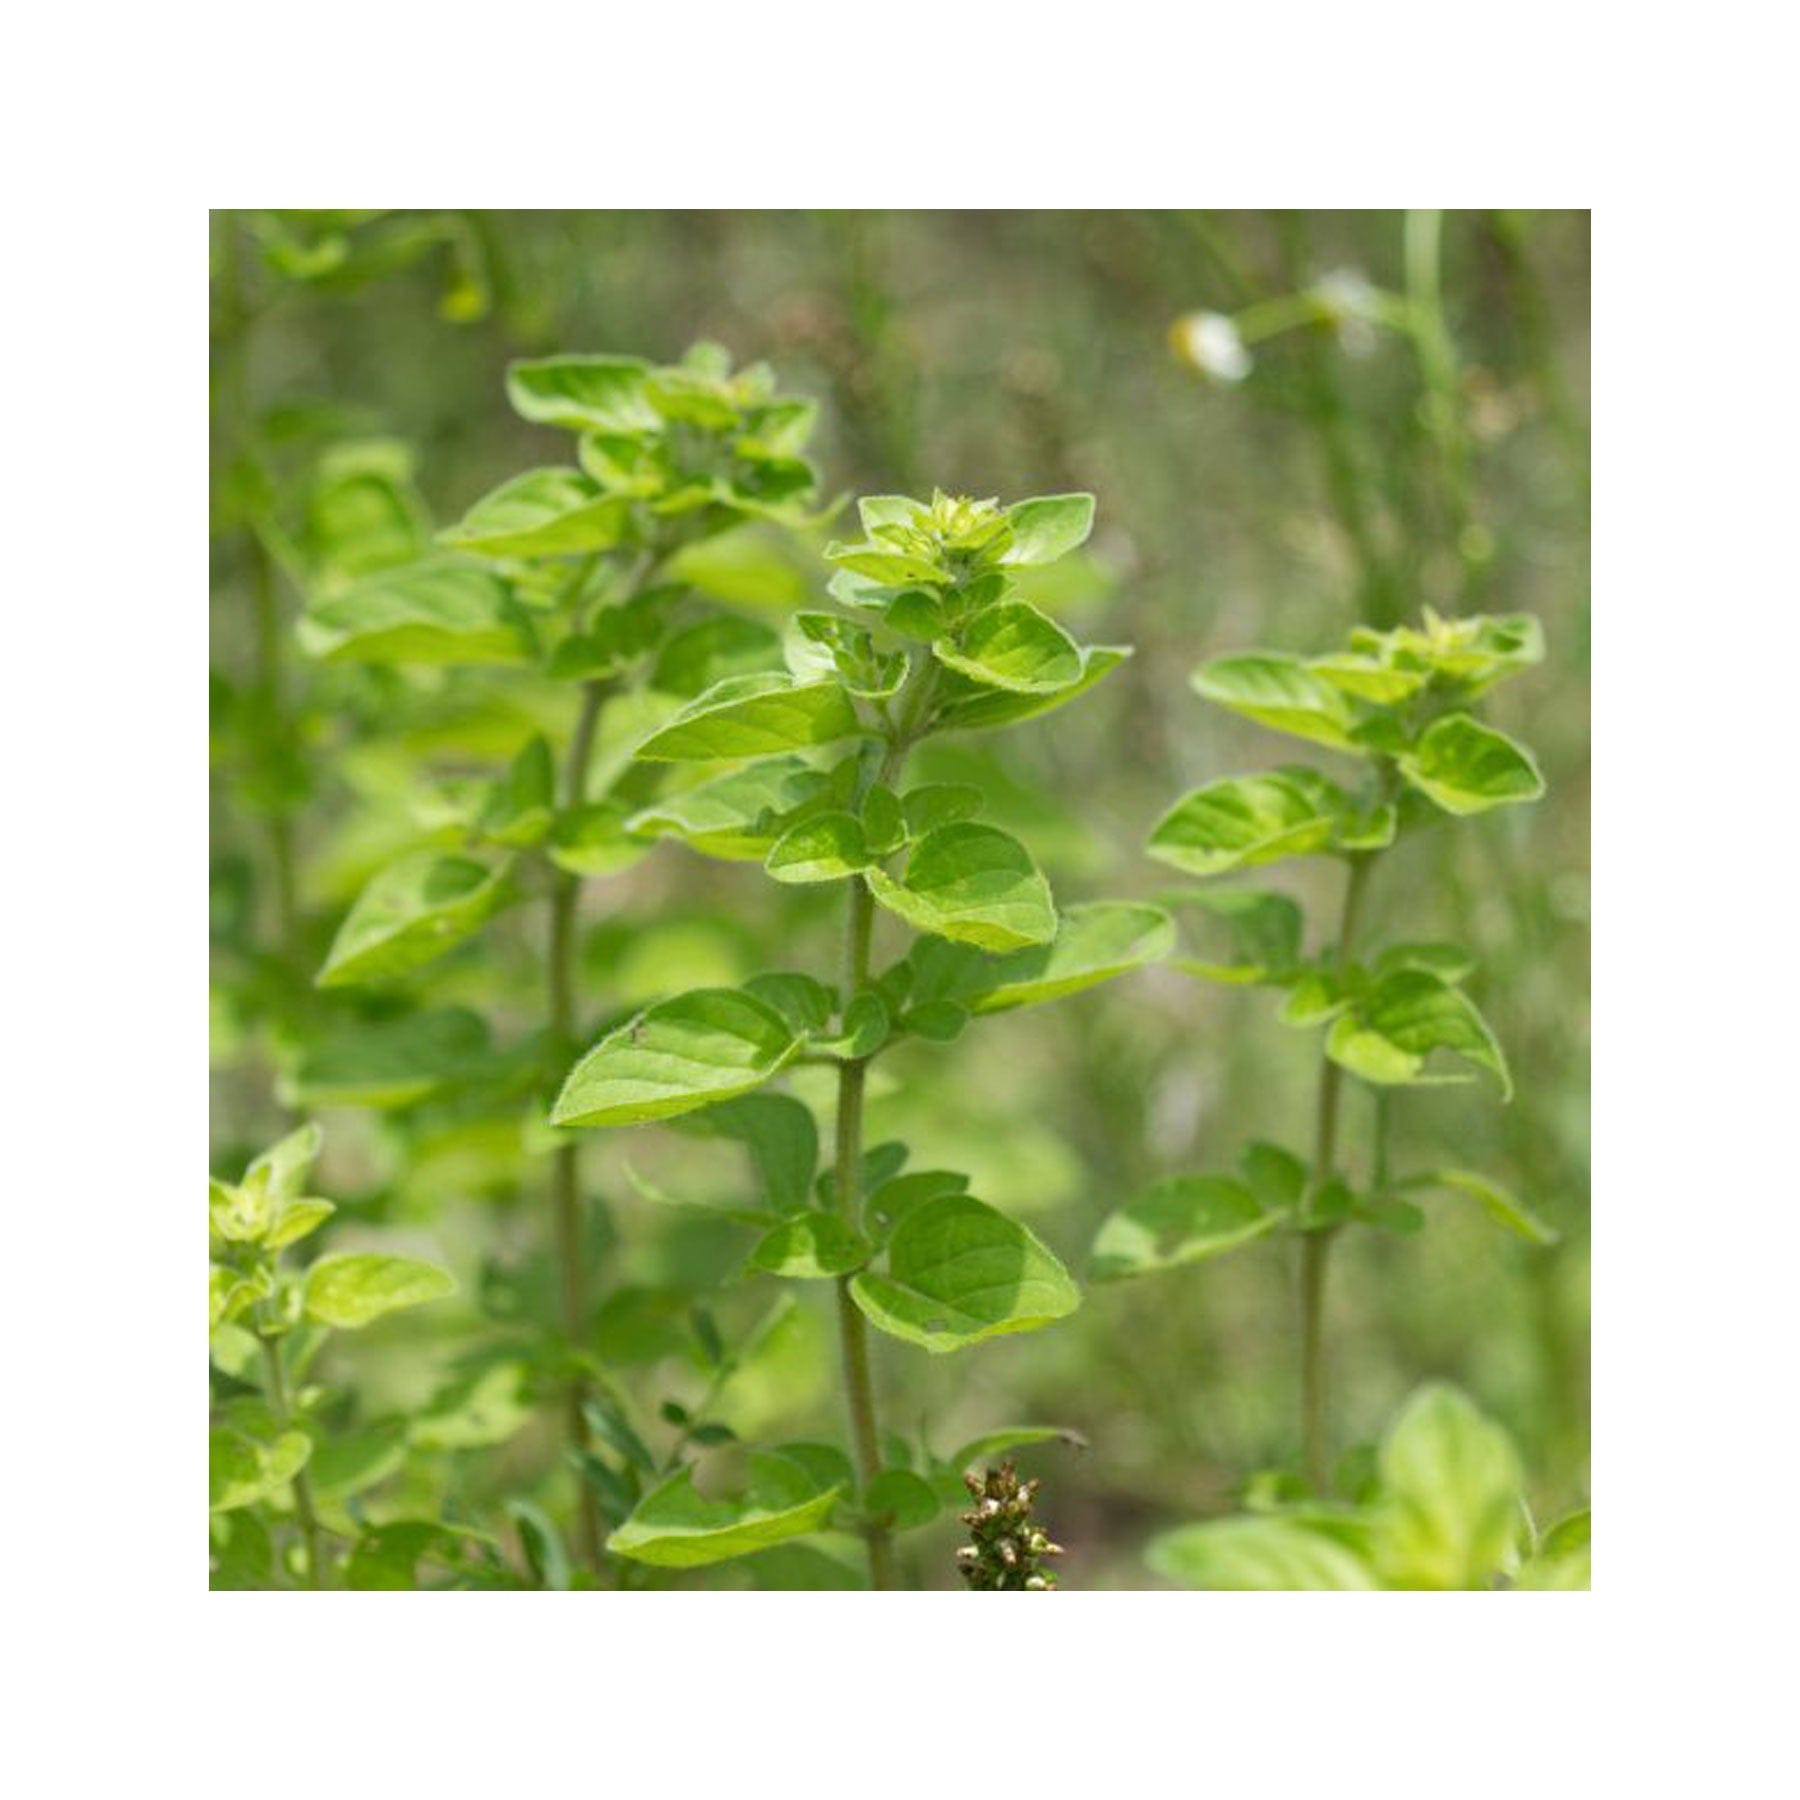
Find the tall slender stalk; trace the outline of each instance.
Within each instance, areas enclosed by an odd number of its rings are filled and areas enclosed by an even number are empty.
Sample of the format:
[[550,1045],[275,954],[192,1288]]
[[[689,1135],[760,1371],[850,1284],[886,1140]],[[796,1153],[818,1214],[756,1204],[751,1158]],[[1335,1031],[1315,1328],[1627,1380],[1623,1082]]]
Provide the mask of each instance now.
[[[589,1284],[585,1253],[578,1144],[572,1140],[559,1144],[551,1160],[552,1225],[562,1327],[572,1350],[584,1342],[589,1317]],[[571,871],[557,869],[550,888],[546,976],[554,1053],[559,1065],[566,1064],[577,1050],[575,943],[581,879]],[[567,810],[585,804],[593,743],[610,682],[597,677],[583,683],[579,710],[562,771],[560,803]],[[577,1547],[582,1560],[597,1573],[604,1567],[604,1531],[596,1493],[584,1475],[578,1482]],[[577,1360],[571,1367],[563,1396],[564,1436],[572,1451],[585,1451],[592,1441],[585,1410],[590,1388]],[[600,557],[590,555],[577,566],[564,596],[576,607]],[[619,600],[626,601],[644,585],[653,559],[645,552],[630,572]]]
[[[308,1585],[315,1589],[323,1586],[320,1535],[308,1472],[303,1466],[291,1479],[296,1514],[306,1555]],[[265,1335],[260,1337],[265,1369],[265,1383],[270,1404],[283,1429],[292,1422],[292,1411],[279,1338]]]
[[[861,1487],[866,1494],[882,1468],[866,1323],[852,1296],[847,1274],[835,1282],[838,1331],[851,1433]],[[850,1058],[840,1063],[835,1128],[835,1199],[840,1214],[855,1228],[860,1216],[863,1109],[867,1060]],[[850,883],[846,929],[842,1005],[846,1010],[868,980],[874,901],[866,885],[859,880]],[[869,1522],[865,1527],[872,1588],[889,1591],[898,1585],[891,1536],[884,1527]]]
[[[1337,1228],[1329,1225],[1309,1231],[1302,1237],[1299,1274],[1301,1431],[1306,1475],[1316,1491],[1323,1492],[1328,1480],[1328,1445],[1323,1334],[1324,1295],[1330,1252]],[[1315,1116],[1315,1143],[1309,1199],[1314,1205],[1336,1171],[1342,1068],[1327,1055],[1322,1061]],[[1334,955],[1335,968],[1341,972],[1349,960],[1372,857],[1365,852],[1351,856]]]

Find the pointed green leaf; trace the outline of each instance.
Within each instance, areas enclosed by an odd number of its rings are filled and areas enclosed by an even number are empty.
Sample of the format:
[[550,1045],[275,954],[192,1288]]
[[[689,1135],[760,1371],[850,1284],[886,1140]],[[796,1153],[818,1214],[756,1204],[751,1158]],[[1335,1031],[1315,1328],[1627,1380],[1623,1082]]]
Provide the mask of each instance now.
[[908,1212],[895,1228],[887,1246],[887,1272],[863,1271],[850,1284],[855,1303],[878,1329],[934,1352],[949,1352],[993,1336],[1041,1328],[1075,1310],[1080,1293],[1059,1261],[1030,1231],[969,1194],[942,1195]]
[[902,880],[897,881],[878,868],[869,868],[864,877],[876,899],[916,929],[997,952],[1051,941],[1056,931],[1056,915],[1049,888],[1022,843],[993,827],[967,822],[941,827],[925,835],[911,851]]
[[1065,1427],[1039,1426],[1012,1426],[986,1432],[962,1444],[947,1460],[948,1466],[958,1473],[976,1467],[1009,1450],[1049,1442],[1059,1442],[1078,1448],[1087,1448],[1087,1440],[1081,1433]]
[[312,1439],[298,1429],[274,1430],[262,1435],[222,1426],[209,1435],[209,1508],[215,1514],[251,1505],[277,1494],[305,1466],[313,1450]]
[[831,1278],[865,1266],[874,1248],[837,1213],[810,1211],[782,1221],[758,1242],[751,1254],[750,1264],[761,1271],[785,1277],[807,1279]]
[[555,803],[555,768],[549,745],[543,735],[535,735],[518,754],[504,777],[491,788],[474,827],[479,835],[510,847],[526,847],[542,841],[552,827]]
[[513,362],[506,373],[508,400],[523,417],[533,422],[576,430],[622,433],[650,432],[659,429],[662,420],[647,396],[649,366],[635,359],[600,355],[563,355]]
[[1520,1570],[1515,1584],[1518,1589],[1529,1591],[1586,1591],[1591,1588],[1591,1511],[1583,1509],[1562,1519],[1546,1533],[1531,1557]]
[[800,1100],[786,1094],[754,1093],[684,1116],[675,1128],[696,1135],[728,1138],[742,1143],[748,1151],[767,1201],[779,1212],[794,1212],[805,1205],[818,1164],[818,1133],[812,1114]]
[[1011,532],[1011,543],[999,559],[1004,565],[1035,566],[1052,562],[1083,544],[1091,533],[1096,503],[1093,494],[1079,493],[1029,499],[1005,509]]
[[800,1049],[802,1040],[775,1009],[736,989],[699,989],[652,1006],[604,1038],[573,1067],[553,1108],[550,1122],[559,1126],[620,1126],[669,1117],[749,1092],[778,1071]]
[[953,783],[930,783],[911,789],[903,796],[902,807],[907,835],[915,839],[940,826],[968,820],[981,810],[985,797],[980,789],[970,785]]
[[827,786],[827,776],[791,755],[759,761],[665,798],[628,819],[626,828],[635,835],[679,837],[697,852],[727,860],[763,860],[784,829],[784,816],[819,797]]
[[1406,1589],[1459,1590],[1488,1588],[1515,1551],[1522,1529],[1522,1471],[1510,1436],[1459,1392],[1441,1384],[1430,1384],[1413,1394],[1379,1449],[1380,1494],[1373,1511],[1372,1554],[1386,1584]]
[[1436,720],[1413,749],[1397,759],[1403,778],[1443,809],[1457,815],[1479,814],[1496,806],[1537,800],[1544,792],[1543,778],[1529,751],[1509,738],[1463,713]]
[[1237,960],[1229,963],[1183,957],[1174,958],[1174,966],[1196,978],[1233,985],[1278,982],[1288,978],[1300,958],[1303,919],[1299,906],[1287,896],[1272,892],[1237,888],[1191,890],[1163,896],[1166,903],[1206,912],[1225,921]]
[[683,1468],[644,1496],[628,1518],[609,1538],[607,1546],[612,1553],[654,1565],[677,1568],[699,1567],[745,1555],[822,1528],[840,1491],[836,1485],[820,1489],[813,1475],[791,1458],[772,1452],[754,1452],[750,1456],[751,1482],[743,1495],[709,1500],[695,1489],[692,1468]]
[[1343,1541],[1304,1522],[1275,1516],[1245,1516],[1183,1527],[1152,1540],[1146,1558],[1153,1571],[1184,1588],[1218,1591],[1367,1591],[1381,1587],[1369,1565]]
[[793,826],[771,848],[765,866],[774,880],[794,884],[812,884],[844,879],[865,869],[871,861],[861,822],[848,812],[820,813]]
[[1048,693],[997,692],[958,678],[946,683],[947,697],[939,714],[942,730],[983,730],[1012,724],[1047,713],[1079,697],[1120,666],[1133,652],[1127,646],[1088,646],[1082,650],[1082,671],[1075,683]]
[[1340,822],[1349,811],[1349,796],[1313,771],[1295,768],[1257,776],[1229,778],[1210,783],[1186,795],[1157,824],[1147,845],[1150,856],[1193,875],[1210,876],[1235,869],[1256,867],[1289,857],[1313,854],[1333,848]]
[[270,1198],[278,1202],[296,1199],[303,1194],[306,1182],[322,1148],[322,1132],[317,1124],[309,1122],[288,1134],[253,1160],[246,1171],[246,1182],[261,1179]]
[[624,540],[631,528],[631,501],[605,493],[590,477],[574,469],[545,468],[518,475],[475,503],[460,522],[438,534],[441,542],[458,549],[495,558],[524,558],[589,554],[613,548]]
[[378,872],[364,889],[337,932],[317,980],[322,987],[394,980],[435,959],[471,936],[511,899],[510,866],[505,860],[491,867],[467,857],[422,851],[406,857]]
[[1246,1184],[1228,1176],[1174,1176],[1158,1181],[1105,1221],[1096,1238],[1089,1270],[1092,1280],[1110,1280],[1170,1268],[1219,1255],[1269,1233],[1282,1222],[1279,1213],[1266,1212]]
[[330,1034],[303,1051],[282,1088],[287,1104],[311,1106],[337,1105],[394,1108],[413,1104],[478,1072],[488,1061],[491,1045],[488,1025],[476,1014],[464,1008],[432,1008]]
[[974,1014],[987,1014],[1055,1001],[1166,957],[1174,942],[1174,924],[1161,908],[1140,904],[1104,901],[1076,905],[1061,912],[1052,942],[994,958],[969,947],[932,944],[914,952],[915,973],[922,978],[913,996],[920,1007],[950,1001]]
[[1340,691],[1314,674],[1298,658],[1269,654],[1224,657],[1201,666],[1191,677],[1192,686],[1202,697],[1271,728],[1337,749],[1356,750],[1351,732],[1356,718],[1347,699]]
[[1397,1184],[1398,1190],[1408,1192],[1433,1188],[1459,1194],[1475,1200],[1494,1221],[1529,1242],[1543,1247],[1560,1242],[1560,1233],[1540,1219],[1500,1185],[1472,1171],[1448,1168],[1408,1178]]
[[932,652],[937,661],[979,686],[1030,695],[1056,694],[1081,682],[1084,670],[1082,651],[1052,620],[1027,603],[1015,601],[998,604],[976,615],[958,643],[943,637],[933,643]]
[[727,678],[703,694],[637,747],[638,758],[651,761],[712,761],[759,757],[857,735],[863,730],[849,697],[835,680],[796,683],[790,675],[773,673]]
[[620,872],[644,858],[650,846],[629,829],[630,809],[618,801],[607,800],[589,803],[558,814],[543,850],[551,862],[561,869],[581,877],[600,877]]
[[1333,1025],[1326,1040],[1327,1055],[1355,1074],[1377,1085],[1428,1083],[1449,1078],[1425,1073],[1428,1058],[1438,1050],[1449,1052],[1493,1073],[1508,1100],[1513,1086],[1504,1055],[1484,1017],[1463,991],[1426,970],[1404,969],[1376,980]]
[[475,565],[445,559],[418,563],[378,573],[309,606],[297,625],[299,640],[308,654],[327,661],[411,664],[517,664],[534,657],[535,644],[527,615],[498,576]]
[[448,1272],[431,1264],[405,1257],[373,1253],[326,1256],[309,1268],[304,1285],[304,1304],[307,1317],[336,1328],[359,1328],[388,1313],[441,1298],[455,1292],[457,1284]]

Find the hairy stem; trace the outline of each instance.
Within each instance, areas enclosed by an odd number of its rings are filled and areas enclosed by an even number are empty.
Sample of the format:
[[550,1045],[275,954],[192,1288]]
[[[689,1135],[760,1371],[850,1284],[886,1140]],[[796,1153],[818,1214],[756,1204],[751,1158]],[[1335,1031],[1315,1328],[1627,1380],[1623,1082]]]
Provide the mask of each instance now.
[[[308,1472],[303,1466],[291,1480],[295,1509],[306,1557],[308,1585],[316,1590],[324,1585],[319,1530]],[[285,1428],[292,1422],[292,1412],[279,1338],[263,1335],[260,1339],[265,1367],[265,1383],[270,1404],[281,1426]]]
[[[1299,1283],[1300,1329],[1300,1403],[1303,1456],[1307,1477],[1316,1492],[1324,1492],[1328,1479],[1328,1443],[1323,1336],[1324,1295],[1330,1251],[1337,1227],[1327,1226],[1302,1235]],[[1308,1202],[1314,1204],[1336,1170],[1342,1068],[1327,1055],[1322,1062],[1315,1117],[1315,1143]],[[1335,967],[1341,972],[1348,963],[1372,857],[1362,854],[1351,856],[1334,956]]]
[[[553,1154],[551,1172],[553,1226],[562,1326],[572,1350],[578,1352],[586,1337],[589,1303],[581,1201],[578,1145],[572,1140],[560,1144]],[[581,880],[571,872],[558,870],[551,885],[547,972],[553,1053],[559,1065],[565,1065],[575,1052],[575,927]],[[573,807],[585,801],[587,770],[605,689],[603,681],[584,683],[579,714],[563,772],[564,804]],[[603,1532],[597,1497],[584,1474],[578,1481],[577,1549],[583,1561],[597,1572],[603,1565]],[[591,1440],[584,1410],[588,1385],[578,1365],[573,1366],[564,1393],[564,1434],[571,1450],[586,1451]]]
[[[847,1274],[836,1279],[836,1296],[839,1338],[852,1442],[864,1496],[882,1468],[866,1322],[855,1303]],[[835,1128],[835,1200],[840,1214],[854,1227],[860,1224],[863,1107],[867,1061],[849,1058],[840,1065]],[[868,981],[874,902],[865,882],[854,878],[850,885],[846,930],[842,1005],[845,1011]],[[872,1587],[879,1591],[895,1589],[897,1583],[892,1538],[885,1528],[871,1523],[865,1526]]]

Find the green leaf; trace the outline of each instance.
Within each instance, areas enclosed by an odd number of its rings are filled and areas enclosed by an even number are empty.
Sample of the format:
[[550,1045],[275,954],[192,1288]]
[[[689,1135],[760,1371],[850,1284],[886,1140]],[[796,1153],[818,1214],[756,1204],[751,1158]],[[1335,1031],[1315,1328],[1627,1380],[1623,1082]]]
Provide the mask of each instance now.
[[771,758],[714,778],[643,809],[627,821],[627,830],[635,834],[679,837],[697,852],[727,860],[762,860],[782,833],[784,816],[817,797],[827,785],[827,777],[795,756]]
[[909,837],[917,838],[938,827],[970,819],[981,810],[985,797],[981,790],[971,785],[954,783],[928,783],[910,790],[901,799],[906,832]]
[[560,1126],[619,1126],[669,1117],[748,1093],[775,1073],[801,1048],[802,1039],[774,1008],[738,989],[700,989],[653,1005],[603,1039],[572,1068],[552,1110],[551,1123]]
[[1192,674],[1191,685],[1203,698],[1279,731],[1346,751],[1358,749],[1351,734],[1356,719],[1344,694],[1314,674],[1297,658],[1272,654],[1229,656],[1203,665]]
[[413,1104],[474,1074],[487,1063],[490,1053],[490,1030],[479,1016],[464,1008],[429,1009],[332,1033],[302,1053],[281,1089],[288,1104],[311,1106],[341,1105],[392,1108]]
[[853,1279],[850,1291],[857,1305],[877,1328],[934,1352],[948,1352],[995,1336],[1040,1328],[1074,1311],[1080,1293],[1060,1262],[1028,1229],[967,1194],[952,1194],[927,1201],[903,1216],[888,1242],[886,1273],[864,1271]]
[[1280,1213],[1265,1211],[1249,1187],[1231,1176],[1188,1175],[1163,1178],[1105,1220],[1095,1240],[1089,1272],[1093,1280],[1112,1280],[1166,1269],[1220,1255],[1275,1230],[1281,1222]]
[[803,820],[789,829],[771,848],[764,867],[775,880],[793,884],[810,884],[841,880],[858,873],[872,863],[860,819],[847,812],[826,812]]
[[1588,1591],[1591,1587],[1591,1513],[1587,1508],[1564,1518],[1549,1530],[1520,1570],[1515,1584],[1518,1589],[1531,1591]]
[[980,686],[1029,695],[1056,694],[1079,683],[1085,670],[1081,651],[1060,627],[1032,606],[1015,600],[991,607],[976,616],[958,642],[942,637],[932,643],[932,652],[938,662]]
[[723,1137],[740,1142],[747,1148],[767,1200],[779,1212],[794,1212],[805,1205],[818,1163],[818,1132],[810,1110],[796,1098],[786,1094],[753,1093],[684,1117],[676,1128],[694,1135]]
[[780,637],[765,624],[726,613],[716,613],[672,635],[660,652],[650,674],[651,687],[691,700],[723,680],[755,673],[779,673]]
[[822,1528],[841,1489],[835,1485],[820,1490],[813,1475],[791,1458],[774,1452],[753,1452],[750,1457],[751,1478],[746,1492],[732,1498],[706,1499],[694,1488],[693,1469],[685,1467],[648,1493],[608,1540],[607,1548],[616,1554],[657,1566],[680,1568],[699,1567],[745,1555]]
[[939,713],[939,728],[946,730],[984,730],[1012,724],[1049,712],[1084,694],[1119,666],[1133,653],[1126,646],[1088,646],[1082,650],[1082,669],[1078,681],[1049,693],[1000,692],[957,678],[947,684],[947,697]]
[[279,1249],[300,1241],[324,1224],[337,1210],[333,1203],[319,1199],[300,1199],[285,1204],[263,1240],[270,1250]]
[[1156,1573],[1184,1588],[1217,1591],[1368,1591],[1381,1586],[1366,1562],[1338,1538],[1302,1522],[1275,1516],[1247,1516],[1181,1527],[1151,1541],[1146,1560]]
[[958,1172],[943,1170],[922,1170],[894,1176],[873,1187],[864,1203],[865,1221],[884,1237],[909,1213],[929,1201],[946,1195],[966,1192],[970,1178]]
[[563,871],[585,878],[611,875],[631,866],[645,855],[649,846],[629,829],[630,809],[617,801],[592,802],[558,814],[544,849],[550,861]]
[[615,548],[631,529],[631,501],[608,494],[588,476],[574,469],[546,468],[527,472],[511,479],[475,503],[460,523],[439,533],[439,541],[455,549],[496,558],[525,558],[590,554]]
[[597,355],[562,355],[511,363],[505,381],[510,404],[528,421],[571,429],[625,434],[656,431],[661,425],[660,416],[648,398],[648,366],[637,359]]
[[975,1014],[989,1014],[1058,1000],[1162,959],[1174,945],[1174,924],[1162,909],[1144,904],[1103,901],[1075,905],[1061,912],[1053,942],[994,958],[963,946],[921,945],[913,954],[915,1004],[954,1003]]
[[903,877],[898,881],[876,866],[863,876],[875,898],[918,930],[997,952],[1051,941],[1057,928],[1056,914],[1048,885],[1021,843],[994,827],[968,822],[943,826],[926,834],[911,851]]
[[1496,806],[1537,800],[1544,792],[1543,778],[1529,751],[1509,738],[1465,714],[1453,714],[1433,722],[1414,747],[1397,760],[1402,777],[1441,808],[1456,815],[1477,815]]
[[837,1003],[835,991],[811,976],[793,972],[765,972],[752,977],[743,984],[746,991],[770,1006],[789,1023],[797,1034],[819,1034],[827,1030]]
[[1287,896],[1273,892],[1235,888],[1190,890],[1179,895],[1163,896],[1170,903],[1204,911],[1226,921],[1238,960],[1227,964],[1185,957],[1175,958],[1174,966],[1196,978],[1234,985],[1281,982],[1288,978],[1299,961],[1303,923],[1300,907]]
[[902,652],[879,652],[868,628],[828,613],[801,611],[792,616],[796,634],[789,649],[790,665],[799,680],[835,677],[852,693],[870,699],[885,699],[897,692],[908,671],[908,657]]
[[323,987],[390,981],[428,963],[469,938],[511,899],[510,865],[506,860],[492,866],[466,857],[426,851],[409,855],[379,871],[364,888],[337,932],[316,982]]
[[1531,1243],[1542,1246],[1553,1245],[1560,1241],[1560,1233],[1536,1216],[1502,1186],[1474,1172],[1456,1168],[1446,1168],[1409,1178],[1397,1184],[1399,1190],[1409,1192],[1432,1187],[1473,1198],[1494,1221]]
[[636,756],[647,761],[716,761],[765,756],[856,735],[863,730],[848,696],[836,681],[795,682],[790,675],[772,673],[728,678],[708,690],[637,747]]
[[917,1529],[932,1523],[942,1510],[942,1504],[936,1492],[926,1480],[909,1470],[890,1468],[880,1472],[870,1484],[863,1498],[863,1511],[869,1518],[881,1521],[889,1530],[902,1531]]
[[328,1438],[317,1447],[308,1467],[308,1481],[319,1499],[346,1499],[378,1484],[401,1467],[407,1448],[407,1430],[400,1420],[382,1422]]
[[1430,1083],[1459,1077],[1426,1074],[1426,1062],[1435,1051],[1447,1051],[1491,1072],[1499,1083],[1504,1098],[1511,1098],[1512,1084],[1505,1057],[1487,1022],[1465,992],[1427,970],[1403,969],[1374,981],[1333,1024],[1325,1042],[1328,1056],[1353,1073],[1377,1085]]
[[508,847],[527,847],[542,841],[552,827],[555,804],[555,768],[549,744],[542,735],[535,735],[518,754],[503,777],[490,791],[474,826],[478,834]]
[[304,1285],[304,1304],[307,1317],[340,1329],[357,1329],[388,1313],[439,1299],[456,1292],[456,1281],[445,1269],[411,1258],[375,1253],[326,1256],[309,1268]]
[[874,1248],[837,1213],[809,1212],[784,1220],[765,1235],[751,1253],[750,1264],[763,1272],[786,1277],[808,1279],[831,1278],[865,1266]]
[[499,576],[472,564],[447,559],[417,563],[376,574],[308,607],[296,626],[301,647],[310,655],[327,661],[411,664],[517,664],[530,660],[537,651],[528,617]]
[[1050,1442],[1060,1442],[1079,1448],[1087,1448],[1087,1440],[1080,1433],[1065,1427],[1043,1426],[1011,1426],[986,1432],[962,1444],[947,1460],[948,1467],[959,1473],[985,1463],[995,1456],[1012,1449]]
[[209,1510],[222,1513],[255,1504],[276,1494],[306,1465],[314,1445],[306,1432],[296,1429],[271,1429],[264,1434],[222,1425],[209,1434]]
[[1349,813],[1350,799],[1339,787],[1312,771],[1296,768],[1263,775],[1222,779],[1190,792],[1161,819],[1149,839],[1148,852],[1155,859],[1199,877],[1332,850]]
[[279,1202],[297,1199],[304,1193],[306,1182],[322,1146],[322,1132],[316,1123],[308,1123],[288,1134],[253,1160],[246,1171],[246,1182],[262,1181],[271,1200]]
[[1508,1433],[1478,1411],[1464,1395],[1442,1384],[1430,1384],[1414,1393],[1381,1445],[1378,1461],[1380,1492],[1372,1513],[1372,1552],[1387,1585],[1410,1589],[1455,1590],[1487,1588],[1515,1551],[1522,1520],[1522,1471]]
[[1003,564],[1015,566],[1036,566],[1052,562],[1083,544],[1091,533],[1096,503],[1093,494],[1079,493],[1029,499],[1005,509],[1011,532],[1011,543],[999,559]]

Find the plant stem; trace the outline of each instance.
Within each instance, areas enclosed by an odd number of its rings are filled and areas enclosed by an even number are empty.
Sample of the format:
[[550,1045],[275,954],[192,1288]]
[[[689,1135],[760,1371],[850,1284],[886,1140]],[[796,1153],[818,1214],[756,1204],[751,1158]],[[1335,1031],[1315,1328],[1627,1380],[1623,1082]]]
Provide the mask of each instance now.
[[[849,1275],[836,1279],[838,1329],[852,1441],[864,1496],[882,1468],[866,1323],[852,1296]],[[867,1059],[846,1059],[840,1064],[835,1129],[835,1201],[841,1216],[855,1228],[860,1223],[863,1108]],[[860,878],[851,881],[847,916],[842,1007],[845,1012],[868,981],[874,900],[865,883]],[[892,1540],[884,1526],[865,1524],[872,1587],[881,1592],[897,1587]]]
[[[307,1471],[303,1466],[291,1479],[295,1508],[306,1556],[308,1585],[316,1590],[324,1585],[320,1547],[320,1534]],[[261,1335],[268,1398],[280,1424],[285,1428],[293,1421],[279,1338]]]
[[[562,1327],[573,1352],[585,1341],[588,1317],[588,1283],[584,1250],[578,1145],[572,1139],[559,1144],[552,1157],[551,1182],[554,1242],[558,1271]],[[553,1053],[559,1065],[567,1063],[575,1048],[575,930],[581,878],[566,870],[556,871],[551,889],[547,972]],[[585,800],[587,767],[607,684],[593,679],[583,685],[581,706],[563,774],[565,806],[578,806]],[[603,1535],[597,1497],[584,1474],[578,1478],[578,1551],[584,1563],[597,1572],[603,1567]],[[571,1450],[586,1451],[591,1440],[584,1409],[589,1390],[579,1366],[572,1366],[564,1394],[564,1432]]]
[[[1303,1455],[1307,1477],[1317,1493],[1324,1493],[1329,1475],[1323,1337],[1323,1307],[1329,1255],[1337,1226],[1306,1231],[1302,1236],[1299,1287],[1300,1313],[1300,1403]],[[1342,1067],[1327,1055],[1322,1061],[1315,1116],[1315,1146],[1309,1193],[1312,1205],[1335,1173]],[[1357,853],[1350,858],[1333,964],[1340,973],[1347,966],[1372,857]]]

